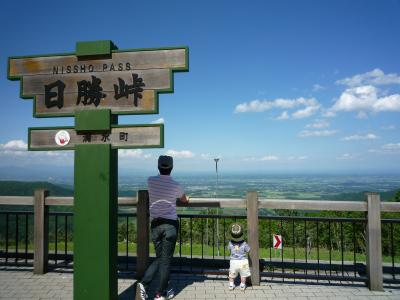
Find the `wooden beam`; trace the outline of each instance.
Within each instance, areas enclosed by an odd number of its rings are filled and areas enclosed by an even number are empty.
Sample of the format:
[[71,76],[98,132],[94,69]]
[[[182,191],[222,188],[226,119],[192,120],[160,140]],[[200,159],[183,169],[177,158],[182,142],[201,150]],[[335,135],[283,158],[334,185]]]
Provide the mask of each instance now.
[[175,49],[148,49],[144,51],[124,51],[112,53],[111,59],[91,59],[79,60],[77,56],[73,55],[62,55],[34,57],[11,57],[9,60],[9,78],[29,75],[46,74],[52,75],[57,72],[66,74],[70,74],[76,71],[85,73],[111,71],[111,73],[114,67],[116,74],[121,69],[125,71],[152,69],[188,69],[187,59],[188,53],[188,48],[177,48]]
[[139,190],[137,196],[138,194],[137,213],[137,256],[136,273],[137,279],[141,279],[143,276],[146,270],[149,258],[149,237],[150,233],[149,228],[149,196],[147,190]]
[[273,209],[294,210],[301,210],[334,211],[367,211],[367,205],[365,202],[349,201],[343,201],[321,200],[297,200],[275,199],[260,199],[259,208]]
[[252,285],[260,285],[260,278],[259,255],[259,233],[258,210],[259,208],[258,203],[258,199],[257,192],[251,191],[247,193],[246,201],[247,199],[247,231],[248,241],[250,248],[250,252],[249,256],[250,260],[251,275],[251,279]]
[[43,274],[47,273],[48,265],[48,228],[49,230],[48,221],[48,208],[45,204],[45,200],[48,194],[48,190],[40,189],[35,191],[34,218],[34,274]]
[[382,257],[381,227],[380,195],[376,193],[366,193],[368,209],[367,216],[366,252],[367,275],[368,279],[368,285],[370,290],[377,291],[383,291],[383,280]]
[[381,211],[384,212],[400,212],[400,202],[381,202],[380,207],[381,205]]
[[36,199],[32,196],[0,196],[0,205],[33,205],[34,203],[34,199]]

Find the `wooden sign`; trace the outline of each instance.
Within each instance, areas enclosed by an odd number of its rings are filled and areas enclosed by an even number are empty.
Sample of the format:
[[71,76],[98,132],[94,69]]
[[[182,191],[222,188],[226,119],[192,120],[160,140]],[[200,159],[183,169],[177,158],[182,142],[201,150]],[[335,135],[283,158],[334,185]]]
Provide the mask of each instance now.
[[29,133],[28,150],[73,150],[76,144],[111,144],[113,149],[136,148],[158,148],[164,146],[164,128],[163,124],[156,124],[152,125],[113,126],[111,132],[85,133],[79,134],[73,127],[47,128],[29,128]]
[[[74,150],[74,284],[73,288],[74,300],[99,299],[118,299],[118,279],[117,275],[118,255],[117,239],[118,209],[118,154],[116,149],[131,148],[164,148],[164,124],[132,125],[117,125],[118,119],[114,114],[143,114],[158,113],[158,94],[173,92],[173,71],[188,71],[188,47],[180,47],[156,49],[120,50],[109,40],[104,41],[77,42],[75,53],[21,57],[10,57],[8,61],[8,79],[13,80],[20,80],[20,97],[34,99],[34,117],[75,116],[75,127],[45,128],[29,128],[28,139],[28,149],[36,151],[47,150]],[[93,249],[96,249],[96,259],[93,259]]]
[[176,48],[129,50],[128,51],[112,50],[109,55],[97,56],[81,56],[73,54],[62,54],[51,56],[10,57],[8,61],[8,78],[12,80],[21,80],[20,97],[34,99],[34,117],[73,116],[76,110],[97,109],[110,109],[113,114],[143,114],[158,113],[158,93],[164,93],[173,92],[173,71],[186,71],[188,67],[188,51],[186,47]]

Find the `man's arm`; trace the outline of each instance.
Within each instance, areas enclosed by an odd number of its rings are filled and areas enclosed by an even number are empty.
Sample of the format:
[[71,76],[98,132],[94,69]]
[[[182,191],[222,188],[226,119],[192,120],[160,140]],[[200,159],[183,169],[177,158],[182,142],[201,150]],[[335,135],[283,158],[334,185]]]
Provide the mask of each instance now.
[[179,199],[181,203],[186,203],[184,204],[189,203],[189,197],[185,194],[183,194]]

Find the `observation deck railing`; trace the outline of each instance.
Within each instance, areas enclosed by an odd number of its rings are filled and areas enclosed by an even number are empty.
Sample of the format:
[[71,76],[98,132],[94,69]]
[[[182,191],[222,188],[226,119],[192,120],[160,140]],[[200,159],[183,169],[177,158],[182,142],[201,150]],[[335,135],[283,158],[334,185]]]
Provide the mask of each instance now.
[[[378,193],[366,193],[366,201],[293,200],[273,199],[259,199],[256,192],[248,192],[245,199],[205,198],[191,198],[189,204],[178,204],[179,207],[194,208],[223,208],[240,209],[240,213],[234,212],[229,215],[210,214],[205,212],[194,214],[187,210],[179,214],[180,226],[174,264],[176,272],[226,273],[229,266],[229,255],[226,245],[229,240],[229,224],[240,220],[246,228],[246,239],[250,246],[251,282],[256,286],[262,278],[287,280],[308,279],[326,281],[342,281],[365,282],[371,290],[383,290],[383,282],[400,284],[399,249],[400,218],[381,219],[381,212],[400,212],[400,203],[382,202]],[[49,196],[46,190],[37,190],[33,197],[0,196],[0,265],[33,265],[35,273],[40,274],[47,272],[48,267],[72,267],[73,257],[73,212],[48,211],[50,207],[63,206],[73,206],[73,197],[57,197]],[[130,212],[118,213],[118,230],[119,270],[128,270],[135,267],[138,278],[142,276],[153,252],[150,241],[148,195],[147,191],[143,190],[137,192],[137,197],[118,197],[119,206],[136,206],[136,213]],[[287,210],[291,215],[295,211],[316,211],[361,212],[361,218],[344,218],[297,216],[283,216],[259,214],[260,209],[273,210]],[[282,235],[283,250],[274,249],[272,243],[273,234]],[[18,205],[14,210],[2,210],[1,205]],[[33,206],[33,211],[20,210],[18,206]]]

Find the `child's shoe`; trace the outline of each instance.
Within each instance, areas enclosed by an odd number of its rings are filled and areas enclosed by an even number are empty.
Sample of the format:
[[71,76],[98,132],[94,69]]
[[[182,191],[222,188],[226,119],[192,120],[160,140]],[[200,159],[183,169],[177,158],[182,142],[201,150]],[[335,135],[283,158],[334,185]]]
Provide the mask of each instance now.
[[230,283],[229,286],[229,290],[232,291],[233,291],[235,287],[234,283]]
[[245,283],[241,283],[240,286],[240,290],[244,292],[246,288],[246,284]]

